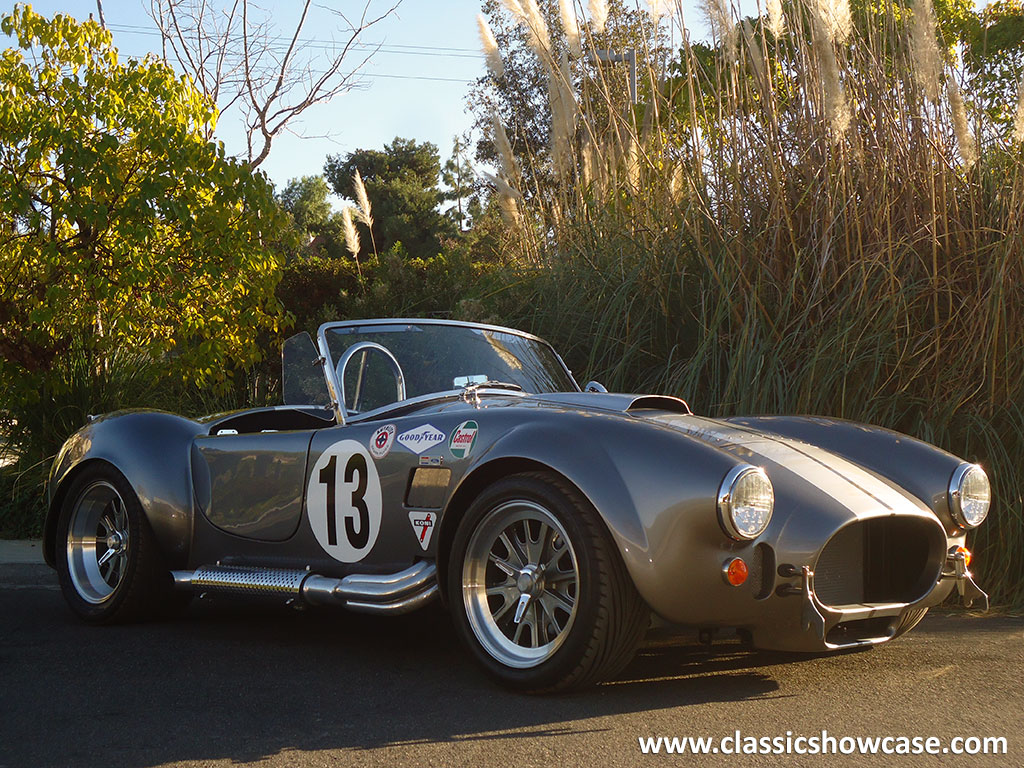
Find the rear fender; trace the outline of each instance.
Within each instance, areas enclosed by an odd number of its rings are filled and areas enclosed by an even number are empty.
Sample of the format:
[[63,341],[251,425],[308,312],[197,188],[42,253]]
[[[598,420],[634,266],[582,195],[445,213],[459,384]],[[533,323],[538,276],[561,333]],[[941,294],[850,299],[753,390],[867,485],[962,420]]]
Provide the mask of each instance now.
[[133,411],[112,414],[93,421],[66,441],[53,464],[48,485],[49,503],[44,528],[44,557],[51,566],[55,566],[57,522],[67,491],[76,476],[99,462],[106,463],[122,474],[135,491],[169,567],[183,567],[186,563],[192,533],[193,511],[192,487],[189,458],[192,441],[205,428],[192,421],[172,414],[155,411]]

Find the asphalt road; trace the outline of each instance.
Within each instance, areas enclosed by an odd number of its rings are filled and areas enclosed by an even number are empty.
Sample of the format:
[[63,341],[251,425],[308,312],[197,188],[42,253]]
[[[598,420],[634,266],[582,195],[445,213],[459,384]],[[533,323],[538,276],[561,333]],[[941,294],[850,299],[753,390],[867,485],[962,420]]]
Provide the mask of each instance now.
[[[168,765],[373,766],[596,766],[723,765],[1022,766],[1024,755],[1024,619],[1010,617],[930,616],[911,635],[876,650],[812,658],[750,652],[728,642],[705,651],[689,637],[657,632],[620,679],[587,692],[555,697],[527,697],[498,690],[468,662],[440,608],[405,617],[385,618],[208,601],[195,602],[180,619],[144,625],[96,628],[80,624],[65,607],[51,572],[42,565],[0,564],[0,768],[101,765],[134,768]],[[953,736],[1006,736],[1010,752],[1003,756],[690,756],[641,754],[640,736],[729,736],[735,729],[752,736],[814,735],[824,729],[836,736]]]

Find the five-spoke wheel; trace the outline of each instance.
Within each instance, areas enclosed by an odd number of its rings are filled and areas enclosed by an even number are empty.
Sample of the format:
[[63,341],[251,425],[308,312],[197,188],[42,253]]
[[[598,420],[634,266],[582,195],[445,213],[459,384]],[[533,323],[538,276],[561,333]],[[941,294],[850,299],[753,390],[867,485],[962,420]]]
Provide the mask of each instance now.
[[148,615],[165,602],[156,593],[162,588],[169,593],[170,575],[162,564],[149,526],[134,491],[121,474],[107,465],[98,464],[87,468],[75,478],[64,497],[59,520],[58,535],[57,567],[61,588],[71,608],[84,619],[98,622],[119,621]]
[[124,502],[116,488],[105,480],[96,480],[77,497],[71,510],[66,542],[66,554],[70,578],[77,592],[86,603],[99,604],[110,599],[125,577],[131,540]]

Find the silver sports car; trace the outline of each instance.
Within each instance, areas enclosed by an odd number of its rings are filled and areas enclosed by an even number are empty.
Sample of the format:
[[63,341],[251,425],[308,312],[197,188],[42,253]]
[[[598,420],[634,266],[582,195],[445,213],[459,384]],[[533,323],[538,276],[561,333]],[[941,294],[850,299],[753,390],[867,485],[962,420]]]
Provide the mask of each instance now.
[[735,629],[755,647],[814,652],[883,643],[907,631],[955,589],[968,602],[988,599],[972,580],[965,536],[987,516],[992,492],[983,469],[906,435],[837,419],[813,417],[705,418],[674,396],[611,394],[594,381],[581,389],[552,347],[533,335],[495,326],[426,319],[376,319],[324,324],[316,346],[306,333],[283,344],[283,405],[190,419],[159,411],[119,412],[96,418],[66,442],[52,467],[44,548],[73,612],[90,622],[133,620],[184,603],[195,593],[260,595],[300,604],[334,605],[378,614],[412,611],[440,596],[471,655],[501,684],[528,691],[562,690],[609,678],[629,662],[654,613],[669,623],[693,627],[707,637],[717,629]]

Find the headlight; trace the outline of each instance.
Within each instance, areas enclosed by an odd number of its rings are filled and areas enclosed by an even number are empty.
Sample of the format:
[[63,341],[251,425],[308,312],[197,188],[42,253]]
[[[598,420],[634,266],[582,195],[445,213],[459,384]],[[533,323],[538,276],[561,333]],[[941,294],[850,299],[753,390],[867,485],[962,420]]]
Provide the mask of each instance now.
[[767,528],[772,515],[774,504],[774,493],[772,484],[763,470],[749,465],[741,465],[731,470],[726,476],[719,490],[718,505],[720,522],[727,535],[738,540],[748,540],[756,538]]
[[959,466],[951,478],[949,489],[949,504],[953,517],[960,526],[966,529],[974,529],[986,519],[991,503],[991,488],[987,475],[980,466],[965,463]]

